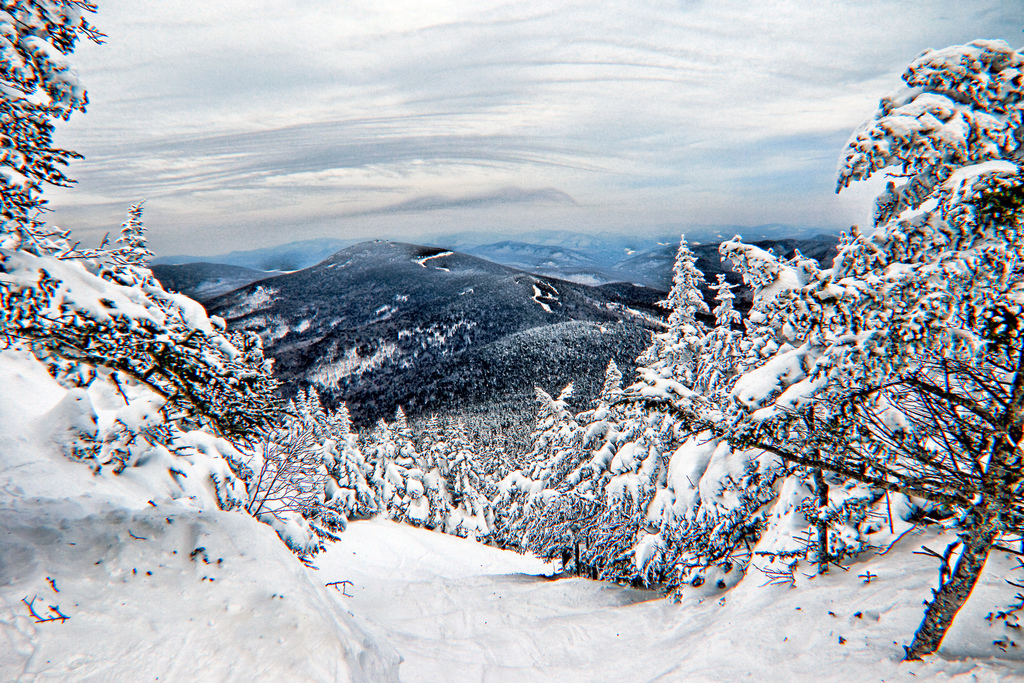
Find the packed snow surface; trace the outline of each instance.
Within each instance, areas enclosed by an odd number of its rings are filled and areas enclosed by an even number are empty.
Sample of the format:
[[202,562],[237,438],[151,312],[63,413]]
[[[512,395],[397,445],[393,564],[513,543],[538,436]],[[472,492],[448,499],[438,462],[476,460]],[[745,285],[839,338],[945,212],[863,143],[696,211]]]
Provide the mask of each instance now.
[[737,588],[723,592],[710,585],[676,605],[657,593],[578,578],[551,578],[552,567],[532,558],[490,548],[471,541],[387,521],[352,522],[340,541],[316,558],[323,582],[352,581],[343,588],[353,597],[340,596],[377,640],[390,643],[404,657],[399,671],[402,681],[486,681],[490,682],[583,681],[1010,681],[1024,677],[1024,640],[1001,625],[992,625],[983,618],[1007,591],[1000,585],[1014,563],[1003,553],[992,554],[983,579],[947,637],[940,655],[923,662],[901,663],[902,644],[908,643],[922,616],[922,603],[938,576],[933,559],[911,553],[923,544],[940,549],[950,538],[913,531],[884,556],[870,552],[850,569],[811,579],[797,572],[796,586],[764,585],[769,579],[755,569]]

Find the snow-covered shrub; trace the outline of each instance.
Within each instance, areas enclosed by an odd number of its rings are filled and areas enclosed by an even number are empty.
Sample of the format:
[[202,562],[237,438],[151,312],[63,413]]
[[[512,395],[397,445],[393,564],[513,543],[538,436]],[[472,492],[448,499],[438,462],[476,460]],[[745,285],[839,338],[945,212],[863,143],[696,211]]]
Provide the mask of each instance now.
[[325,491],[328,474],[324,456],[324,444],[317,439],[312,425],[289,415],[282,425],[266,432],[247,453],[242,476],[246,484],[247,498],[246,510],[253,516],[274,528],[285,543],[302,558],[307,558],[321,550],[323,539],[337,540],[336,534],[344,529],[345,519],[335,510],[325,505]]

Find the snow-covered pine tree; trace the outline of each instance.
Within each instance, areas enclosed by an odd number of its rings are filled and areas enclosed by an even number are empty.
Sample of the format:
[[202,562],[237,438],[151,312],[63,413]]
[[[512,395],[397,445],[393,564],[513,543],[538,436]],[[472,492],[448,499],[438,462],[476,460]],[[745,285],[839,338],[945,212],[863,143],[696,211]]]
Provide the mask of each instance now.
[[127,220],[122,224],[120,237],[115,241],[122,246],[111,253],[111,260],[121,266],[134,266],[138,268],[147,268],[153,253],[148,249],[144,223],[142,219],[144,201],[129,207]]
[[450,499],[451,510],[447,512],[444,529],[448,533],[464,537],[482,539],[490,535],[494,527],[494,514],[492,505],[488,497],[490,485],[479,469],[476,452],[462,419],[450,423],[446,431],[447,463],[444,478],[444,488]]
[[766,520],[764,506],[776,496],[772,486],[779,474],[776,458],[758,449],[736,449],[707,430],[691,435],[669,455],[664,485],[660,486],[646,509],[644,531],[638,540],[634,558],[636,568],[645,581],[661,581],[677,598],[685,584],[696,587],[709,582],[721,588],[733,585],[743,576],[754,555],[754,547],[760,538]]
[[766,449],[791,462],[864,482],[874,488],[912,495],[955,512],[962,550],[950,574],[945,575],[906,654],[911,660],[934,652],[975,584],[988,555],[1001,534],[1019,535],[1024,521],[1024,468],[1017,445],[1024,436],[1024,344],[1020,335],[1024,281],[1024,227],[1020,224],[1024,182],[1017,160],[1024,135],[1020,104],[1024,98],[1024,56],[1000,41],[979,41],[923,54],[903,74],[907,89],[883,99],[874,120],[850,141],[839,174],[839,189],[893,165],[905,182],[891,184],[877,205],[875,229],[866,235],[855,229],[841,239],[839,256],[828,270],[798,256],[787,262],[738,242],[725,243],[722,250],[759,277],[761,362],[746,371],[731,390],[738,410],[728,421],[727,436],[736,443]]
[[87,15],[96,11],[96,5],[85,0],[6,0],[0,7],[0,116],[4,123],[0,148],[0,248],[25,248],[35,253],[36,242],[41,236],[33,222],[37,212],[46,205],[41,195],[43,182],[66,187],[72,183],[61,168],[80,156],[75,152],[53,147],[54,121],[68,118],[76,111],[85,111],[88,100],[86,92],[67,60],[82,37],[100,44],[104,36],[87,21]]
[[696,318],[698,313],[708,314],[709,309],[703,297],[701,286],[705,283],[704,275],[695,266],[696,260],[683,235],[681,239],[674,266],[673,283],[667,299],[658,304],[670,310],[667,331],[655,335],[650,346],[638,360],[638,371],[644,381],[650,384],[657,384],[659,380],[669,380],[681,383],[690,389],[694,386],[698,353],[697,349],[700,340],[706,332],[705,325]]
[[[365,461],[358,445],[358,436],[351,432],[351,422],[347,406],[343,403],[334,411],[327,411],[315,389],[299,389],[290,411],[294,417],[309,429],[320,450],[328,476],[323,482],[322,503],[341,519],[332,520],[338,531],[343,530],[348,520],[367,518],[378,512],[379,504],[367,479],[372,471]],[[331,517],[331,512],[324,512],[324,517]],[[311,508],[312,512],[318,513],[319,509]]]
[[538,411],[531,439],[532,449],[525,459],[526,466],[507,475],[499,484],[499,495],[496,501],[498,536],[501,544],[518,547],[527,542],[524,535],[530,523],[530,516],[538,514],[543,507],[545,497],[554,494],[554,489],[575,466],[578,453],[579,429],[567,403],[573,392],[573,386],[570,382],[555,399],[540,387],[536,388]]
[[171,420],[181,420],[189,428],[204,424],[225,436],[240,438],[273,423],[279,411],[276,382],[270,376],[271,362],[264,357],[261,340],[253,333],[227,333],[223,320],[207,316],[201,305],[186,297],[165,291],[147,268],[124,260],[127,252],[138,256],[146,249],[140,224],[133,238],[134,246],[81,252],[58,234],[34,243],[32,251],[0,247],[0,328],[7,339],[28,343],[38,356],[51,355],[77,363],[112,369],[143,383],[165,400],[163,411]]
[[395,421],[392,426],[392,431],[395,437],[396,449],[396,462],[407,469],[423,469],[423,464],[415,442],[415,435],[409,424],[404,411],[400,405],[396,410]]
[[710,397],[727,387],[736,373],[739,360],[741,332],[733,328],[741,321],[740,313],[733,308],[735,296],[732,292],[733,285],[727,282],[724,274],[719,273],[716,284],[710,287],[716,292],[717,305],[713,312],[716,319],[716,327],[701,339],[699,350],[694,388],[703,395]]
[[66,60],[82,37],[102,43],[102,36],[85,18],[96,6],[85,0],[11,0],[0,5],[0,117],[4,122],[0,143],[0,287],[0,328],[7,339],[27,342],[39,356],[55,356],[86,365],[108,367],[143,383],[165,399],[164,412],[176,418],[205,423],[226,435],[239,436],[271,422],[277,414],[274,384],[256,336],[226,334],[221,320],[207,318],[201,307],[187,298],[165,292],[144,267],[146,255],[140,207],[134,207],[121,237],[130,240],[117,249],[79,250],[66,231],[47,227],[35,217],[45,203],[41,196],[43,183],[66,185],[71,182],[60,169],[78,154],[52,147],[54,122],[86,108],[87,94]]
[[578,437],[573,438],[569,452],[561,456],[557,471],[544,482],[543,503],[530,508],[524,533],[528,549],[544,559],[561,561],[563,569],[571,565],[576,574],[597,577],[604,563],[595,552],[596,538],[603,530],[603,517],[608,509],[603,489],[607,482],[602,468],[589,467],[591,455],[588,449],[594,444],[604,444],[618,417],[617,403],[622,395],[622,375],[612,358],[607,365],[602,391],[595,407],[576,416]]
[[392,430],[385,420],[381,417],[365,441],[362,449],[365,457],[372,470],[369,482],[375,492],[375,497],[380,503],[380,511],[390,518],[400,518],[404,512],[402,505],[405,483],[400,470],[395,463],[397,448]]
[[347,520],[368,518],[379,512],[380,504],[369,482],[372,470],[367,464],[359,448],[358,435],[351,432],[351,424],[346,404],[342,403],[336,411],[328,415],[329,437],[324,443],[324,456],[330,477],[325,483],[325,500],[327,505],[339,511]]
[[369,481],[380,503],[380,510],[390,519],[433,528],[443,525],[448,515],[448,504],[442,491],[441,473],[435,468],[431,468],[416,450],[413,432],[405,419],[404,412],[398,411],[395,423],[389,425],[381,418],[366,442],[364,452],[372,470]]
[[703,297],[701,286],[706,283],[704,275],[696,266],[696,257],[689,248],[685,235],[682,235],[673,268],[673,283],[667,298],[658,304],[671,311],[668,320],[670,329],[675,330],[687,325],[694,325],[698,313],[708,314],[709,309]]

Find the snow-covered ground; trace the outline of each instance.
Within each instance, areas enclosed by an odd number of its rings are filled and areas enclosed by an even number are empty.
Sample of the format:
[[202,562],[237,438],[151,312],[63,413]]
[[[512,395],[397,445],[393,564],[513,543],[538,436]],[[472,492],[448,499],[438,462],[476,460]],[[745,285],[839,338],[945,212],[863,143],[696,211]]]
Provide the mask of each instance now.
[[118,400],[98,384],[79,394],[62,389],[30,356],[6,350],[0,362],[0,681],[396,681],[757,681],[1024,680],[1024,642],[1017,629],[983,619],[1012,596],[1003,579],[1013,577],[1014,557],[998,551],[992,555],[981,583],[957,619],[939,655],[917,663],[900,663],[901,645],[910,640],[937,574],[934,559],[912,553],[924,544],[940,550],[949,540],[930,532],[910,532],[886,554],[866,553],[848,569],[813,579],[798,573],[795,587],[772,585],[756,569],[732,590],[720,591],[710,581],[674,605],[659,594],[576,578],[552,579],[552,568],[534,558],[490,548],[476,542],[381,520],[355,522],[306,569],[270,529],[241,512],[220,511],[209,475],[225,463],[203,452],[172,456],[154,451],[118,475],[93,471],[61,453],[78,399],[95,407],[102,423]]
[[[60,452],[69,393],[50,378],[43,367],[25,354],[0,352],[0,681],[381,681],[396,680],[397,656],[359,628],[342,605],[329,594],[269,528],[240,511],[220,511],[210,483],[208,465],[222,463],[197,453],[173,458],[174,475],[157,454],[118,475],[94,475],[86,464],[73,462]],[[43,619],[65,615],[68,619],[39,622],[31,616],[30,607]]]
[[[1024,639],[1002,625],[990,625],[983,617],[1008,593],[1000,585],[1013,563],[1002,553],[992,555],[984,580],[958,618],[940,655],[922,663],[901,663],[902,644],[908,643],[921,618],[923,601],[937,577],[934,559],[911,554],[922,545],[941,548],[946,539],[910,534],[884,556],[872,554],[846,572],[836,569],[828,576],[810,579],[798,574],[796,587],[770,586],[755,572],[732,591],[690,598],[676,605],[655,593],[577,578],[553,580],[542,575],[552,571],[537,560],[482,546],[474,542],[390,522],[376,520],[352,523],[341,539],[316,560],[323,583],[348,580],[350,599],[338,594],[367,629],[396,648],[404,660],[399,669],[402,681],[782,681],[1021,680],[1024,675]],[[1006,638],[1006,653],[992,642]],[[876,577],[865,583],[865,571]]]

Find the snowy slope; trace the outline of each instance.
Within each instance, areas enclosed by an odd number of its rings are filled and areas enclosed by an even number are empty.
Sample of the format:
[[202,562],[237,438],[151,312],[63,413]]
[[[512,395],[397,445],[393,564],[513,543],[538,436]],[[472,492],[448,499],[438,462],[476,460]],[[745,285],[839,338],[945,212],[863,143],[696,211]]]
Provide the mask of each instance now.
[[[158,454],[118,474],[93,475],[85,464],[73,462],[58,451],[69,392],[57,385],[37,361],[7,350],[0,354],[0,651],[0,680],[133,681],[137,680],[424,681],[735,681],[1021,680],[1024,675],[1024,645],[1015,629],[983,619],[1012,596],[1003,579],[1017,579],[1012,555],[993,552],[978,588],[958,617],[938,656],[910,664],[898,661],[922,615],[922,605],[937,577],[934,559],[912,553],[923,545],[941,549],[951,538],[912,530],[886,554],[866,553],[847,570],[816,578],[797,572],[795,586],[773,585],[756,568],[735,588],[721,592],[709,581],[675,605],[656,593],[575,578],[554,580],[543,562],[451,536],[379,520],[352,522],[340,541],[315,559],[318,569],[304,568],[270,530],[242,513],[220,511],[208,477],[219,461],[202,453],[174,457],[175,476]],[[67,621],[34,622],[29,605],[42,617],[67,615]],[[92,397],[103,419],[105,397]]]
[[[171,465],[182,474],[172,475],[159,457],[118,474],[93,475],[87,465],[73,462],[58,451],[60,421],[53,410],[67,394],[34,359],[8,351],[0,353],[0,554],[0,681],[60,680],[123,681],[152,680],[233,680],[394,681],[395,655],[356,626],[347,611],[285,547],[270,528],[242,513],[219,511],[209,480],[212,457],[176,457]],[[23,598],[42,616],[54,616],[51,605],[69,619],[36,624]]]
[[[812,579],[799,575],[796,588],[765,584],[767,579],[755,570],[734,590],[691,597],[676,605],[657,594],[578,578],[554,580],[537,575],[552,571],[538,561],[425,530],[376,520],[356,523],[317,562],[326,581],[351,580],[346,601],[353,611],[369,619],[379,639],[390,641],[405,659],[400,668],[402,681],[758,681],[882,681],[915,680],[1010,681],[1024,677],[1023,644],[1010,645],[1017,635],[1002,625],[992,626],[983,618],[1006,592],[1001,583],[1013,563],[1003,554],[994,554],[980,586],[960,615],[939,656],[925,662],[901,663],[902,644],[908,642],[921,618],[921,603],[937,577],[933,559],[911,554],[923,544],[940,548],[947,539],[909,534],[884,556],[870,554],[847,571]],[[869,584],[857,576],[867,571],[876,576]],[[1006,637],[1006,653],[992,642]]]

